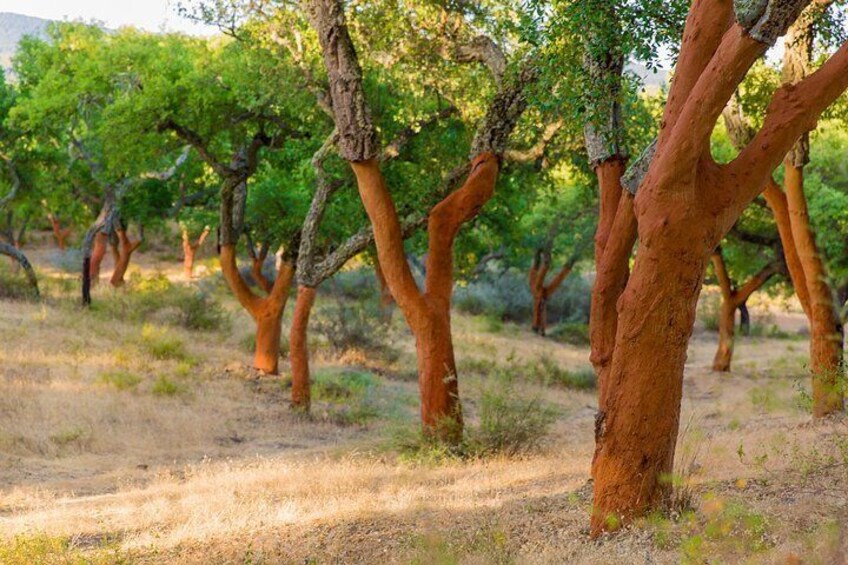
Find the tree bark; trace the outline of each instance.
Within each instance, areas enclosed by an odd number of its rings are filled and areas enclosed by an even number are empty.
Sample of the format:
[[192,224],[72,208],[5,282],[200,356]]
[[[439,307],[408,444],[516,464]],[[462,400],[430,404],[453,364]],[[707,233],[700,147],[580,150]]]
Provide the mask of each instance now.
[[102,231],[98,231],[94,237],[93,249],[91,255],[89,270],[89,274],[92,286],[96,286],[99,282],[100,273],[102,262],[106,254],[108,245],[108,235]]
[[117,255],[115,263],[115,267],[110,282],[112,286],[117,287],[123,286],[126,283],[124,278],[129,266],[132,255],[142,244],[142,240],[134,241],[130,240],[125,230],[120,229],[116,231],[119,242],[117,248]]
[[47,215],[51,225],[54,238],[59,249],[63,252],[67,249],[67,239],[72,232],[72,228],[62,228],[59,220],[51,213]]
[[292,322],[290,337],[290,357],[292,376],[292,406],[296,409],[308,412],[311,404],[310,385],[309,353],[308,346],[308,327],[310,314],[316,297],[316,288],[301,285],[298,289],[294,315]]
[[392,201],[376,160],[351,163],[363,202],[372,224],[380,263],[391,292],[416,338],[421,399],[421,418],[425,430],[449,441],[457,441],[462,435],[462,418],[458,395],[458,387],[450,324],[450,302],[453,284],[453,244],[460,227],[475,216],[483,204],[492,197],[499,167],[494,155],[486,153],[473,160],[470,173],[463,187],[450,195],[432,210],[428,223],[429,245],[424,293],[419,290],[406,261],[401,227]]
[[807,284],[809,299],[811,332],[810,337],[810,366],[812,374],[813,398],[813,417],[822,417],[842,411],[844,405],[842,383],[843,331],[821,256],[818,251],[810,223],[803,183],[803,168],[786,161],[785,166],[785,184],[790,222],[799,257]]
[[573,264],[570,260],[549,283],[545,282],[550,265],[550,258],[546,251],[539,250],[531,268],[529,276],[529,283],[533,301],[533,321],[532,330],[542,336],[546,336],[547,324],[547,303],[559,288],[566,278],[572,272]]
[[31,264],[25,255],[17,247],[0,242],[0,253],[7,256],[22,268],[29,284],[33,291],[35,298],[39,298],[40,294],[37,277],[35,272]]
[[744,302],[739,305],[738,309],[740,314],[740,333],[746,337],[751,335],[751,331],[750,314],[747,305],[748,304]]
[[206,226],[196,242],[192,244],[187,228],[182,228],[182,244],[184,255],[183,265],[185,278],[190,281],[194,276],[194,265],[196,253],[203,244],[210,233],[210,228]]
[[604,401],[596,425],[596,451],[593,463],[594,501],[591,529],[593,537],[620,527],[638,515],[658,506],[670,491],[687,347],[694,326],[696,306],[709,256],[757,194],[761,193],[769,176],[801,135],[815,127],[816,118],[848,88],[848,44],[842,46],[819,70],[794,86],[779,89],[773,98],[761,129],[732,163],[717,164],[710,153],[710,138],[718,118],[751,67],[786,30],[808,2],[795,0],[776,6],[753,3],[744,5],[748,11],[734,24],[734,3],[718,0],[692,2],[675,74],[664,113],[655,155],[635,199],[639,246],[633,269],[619,300],[617,328]]
[[281,328],[282,316],[294,274],[294,267],[289,263],[285,263],[275,282],[271,293],[266,297],[261,298],[255,295],[241,276],[237,265],[234,245],[222,245],[220,259],[223,275],[228,285],[242,306],[249,312],[256,322],[257,326],[254,368],[269,374],[277,374],[279,365]]

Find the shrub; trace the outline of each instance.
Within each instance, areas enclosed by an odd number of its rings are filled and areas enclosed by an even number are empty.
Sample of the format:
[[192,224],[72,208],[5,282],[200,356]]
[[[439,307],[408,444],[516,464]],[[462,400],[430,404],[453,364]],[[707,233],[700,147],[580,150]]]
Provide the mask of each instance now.
[[713,331],[717,332],[719,329],[719,325],[721,302],[721,296],[715,293],[703,293],[701,298],[698,303],[697,310],[697,316],[704,325],[705,329],[709,331]]
[[547,386],[561,386],[567,388],[582,390],[588,390],[596,388],[596,376],[594,370],[589,367],[583,368],[573,371],[561,368],[555,360],[546,355],[542,355],[536,361],[523,367],[514,360],[510,362],[509,369],[513,374],[519,374],[523,372],[527,380]]
[[193,288],[171,283],[162,273],[147,277],[143,277],[136,273],[131,276],[125,291],[117,292],[94,302],[91,310],[104,316],[135,322],[141,322],[154,318],[162,322],[192,330],[212,330],[226,328],[229,322],[229,318],[224,308],[207,294]]
[[588,324],[572,322],[565,322],[556,326],[548,335],[556,341],[578,346],[590,345],[590,337]]
[[170,379],[164,375],[160,375],[153,384],[152,393],[158,396],[174,396],[184,391],[184,387]]
[[[493,273],[487,273],[464,286],[458,287],[454,294],[454,305],[459,311],[474,315],[484,315],[506,321],[529,323],[532,317],[532,298],[525,273],[512,269],[500,275]],[[566,279],[562,286],[548,301],[548,319],[550,323],[571,322],[588,323],[590,306],[591,290],[589,282],[583,277],[574,275]]]
[[397,354],[391,345],[389,327],[382,322],[376,302],[372,300],[363,301],[353,301],[335,296],[315,317],[314,326],[315,331],[324,336],[334,351],[340,353],[352,350],[366,351],[393,360]]
[[149,324],[145,324],[142,330],[142,344],[145,350],[156,359],[163,360],[173,360],[184,361],[189,358],[182,341],[162,329]]
[[0,299],[13,300],[34,300],[36,297],[34,292],[24,275],[22,270],[17,273],[13,273],[11,269],[6,265],[5,256],[0,256],[0,287]]
[[556,417],[555,413],[540,397],[527,395],[517,388],[513,377],[505,373],[495,375],[484,389],[478,408],[479,424],[469,430],[469,452],[481,456],[495,454],[515,455],[536,450],[540,447]]
[[376,391],[379,385],[372,374],[366,372],[345,370],[341,372],[317,372],[314,376],[311,389],[313,400],[326,405],[323,414],[326,419],[341,425],[363,425],[380,415],[376,402]]
[[101,374],[98,380],[104,384],[112,386],[121,391],[126,390],[133,389],[138,386],[142,380],[140,376],[124,371],[114,371]]

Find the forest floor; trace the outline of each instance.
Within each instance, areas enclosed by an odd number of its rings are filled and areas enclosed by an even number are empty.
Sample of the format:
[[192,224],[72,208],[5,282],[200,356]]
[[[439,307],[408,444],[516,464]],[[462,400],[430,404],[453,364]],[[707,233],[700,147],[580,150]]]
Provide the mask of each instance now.
[[[588,349],[538,337],[525,328],[456,313],[454,329],[461,391],[470,427],[474,428],[484,397],[505,381],[517,394],[539,397],[556,419],[540,448],[520,455],[460,457],[438,452],[409,455],[399,447],[416,423],[417,401],[412,340],[396,311],[390,332],[391,353],[333,352],[316,336],[313,369],[318,384],[311,419],[289,409],[285,362],[280,377],[261,376],[250,369],[251,321],[218,283],[210,288],[230,313],[230,323],[221,329],[194,332],[169,322],[167,309],[139,318],[128,292],[139,292],[142,282],[117,291],[99,285],[91,313],[76,307],[77,282],[48,267],[50,250],[32,252],[47,298],[44,302],[3,301],[0,310],[0,563],[846,563],[848,500],[848,424],[844,418],[812,423],[807,406],[805,367],[807,348],[802,317],[771,302],[753,305],[758,336],[738,339],[733,372],[722,376],[708,370],[718,338],[701,327],[692,338],[685,377],[674,508],[645,519],[619,534],[592,541],[587,534],[592,488],[589,478],[596,402],[593,391],[571,389],[556,384],[588,372]],[[157,271],[178,282],[182,268],[176,259],[148,254],[138,260],[145,277]],[[362,384],[356,390],[343,388],[348,381]]]

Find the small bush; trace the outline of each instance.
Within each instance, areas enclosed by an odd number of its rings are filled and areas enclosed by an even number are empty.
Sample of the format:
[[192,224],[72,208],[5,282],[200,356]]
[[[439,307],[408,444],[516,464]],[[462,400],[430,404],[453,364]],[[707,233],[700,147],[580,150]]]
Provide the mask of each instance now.
[[[454,305],[459,311],[474,315],[485,315],[492,318],[520,323],[529,323],[532,317],[532,298],[525,273],[514,269],[501,274],[487,273],[471,283],[457,288],[454,294]],[[583,277],[575,275],[566,279],[562,286],[549,300],[547,306],[548,319],[551,323],[568,322],[588,323],[590,306],[591,290],[589,282]]]
[[388,360],[395,360],[398,354],[391,345],[389,327],[382,322],[375,301],[354,302],[341,298],[336,298],[324,307],[315,317],[314,326],[315,331],[324,336],[335,352],[342,353],[352,350],[358,350],[376,354]]
[[159,274],[148,277],[143,277],[136,273],[131,276],[125,291],[113,293],[93,302],[92,311],[104,316],[135,322],[143,322],[152,318],[171,325],[183,327],[190,330],[213,330],[226,328],[229,323],[229,318],[224,308],[207,294],[193,288],[171,283],[164,275]]
[[585,346],[590,344],[589,324],[579,323],[571,323],[567,322],[558,325],[547,335],[558,342],[578,346]]
[[160,375],[153,384],[152,393],[158,396],[174,396],[184,391],[184,387],[170,379],[164,375]]
[[147,324],[142,328],[142,344],[146,352],[159,360],[171,360],[184,361],[189,358],[182,341],[158,327]]
[[721,301],[720,295],[713,293],[703,293],[701,298],[698,303],[697,310],[697,316],[701,321],[707,331],[717,332],[719,328]]
[[3,264],[0,268],[0,299],[20,301],[27,301],[37,299],[33,289],[29,284],[22,270],[17,273],[13,273],[11,269],[5,265],[6,256],[0,256],[0,264]]
[[493,378],[483,391],[478,410],[479,424],[471,429],[469,435],[469,449],[471,453],[481,456],[496,454],[514,455],[534,451],[540,447],[556,417],[555,413],[540,397],[523,394],[515,385],[514,377],[501,373]]
[[311,390],[313,401],[323,404],[323,416],[330,421],[342,425],[363,425],[380,415],[376,401],[376,391],[378,387],[378,383],[370,373],[357,371],[344,371],[340,372],[318,372],[314,375]]
[[121,553],[117,545],[117,541],[106,537],[97,540],[97,549],[93,550],[89,548],[84,551],[78,547],[75,547],[69,538],[52,537],[42,534],[36,535],[19,535],[9,539],[0,539],[0,563],[9,564],[55,564],[78,565],[119,565],[131,562],[127,556]]
[[124,371],[114,371],[101,374],[99,378],[99,382],[112,386],[117,389],[122,391],[136,388],[141,383],[142,379],[140,376]]
[[561,368],[555,360],[546,355],[541,355],[536,362],[523,367],[513,360],[510,364],[510,371],[514,374],[519,374],[523,372],[527,379],[548,386],[560,386],[580,390],[588,390],[596,388],[596,376],[594,370],[588,367],[572,371]]

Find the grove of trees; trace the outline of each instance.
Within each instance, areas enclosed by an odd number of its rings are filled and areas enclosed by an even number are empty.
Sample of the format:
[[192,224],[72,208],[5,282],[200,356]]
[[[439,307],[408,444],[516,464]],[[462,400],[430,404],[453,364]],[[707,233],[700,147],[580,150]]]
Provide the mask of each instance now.
[[[737,310],[749,331],[747,304],[754,292],[795,294],[810,325],[809,375],[814,419],[844,411],[843,325],[848,294],[848,175],[844,170],[848,46],[843,3],[831,0],[658,1],[536,0],[357,2],[334,0],[195,1],[181,3],[184,15],[218,26],[222,33],[210,38],[100,28],[80,23],[55,24],[46,38],[22,41],[10,75],[0,85],[3,253],[18,264],[37,293],[38,279],[27,256],[26,226],[49,227],[61,253],[75,261],[83,304],[91,306],[104,262],[113,257],[112,287],[124,287],[135,254],[150,233],[167,233],[191,285],[199,249],[216,250],[226,287],[255,323],[254,369],[275,376],[285,353],[289,355],[293,408],[310,412],[310,316],[322,285],[355,261],[373,268],[389,316],[394,302],[415,339],[422,434],[440,443],[455,445],[463,439],[462,376],[453,343],[452,305],[455,289],[507,266],[526,272],[533,331],[546,336],[548,302],[568,277],[591,273],[590,356],[598,381],[591,536],[614,530],[664,505],[672,490],[687,350],[704,281],[720,287],[719,344],[712,366],[717,373],[731,371]],[[649,91],[631,67],[635,63],[674,67],[669,86]],[[291,335],[283,336],[283,316],[292,299]]]

